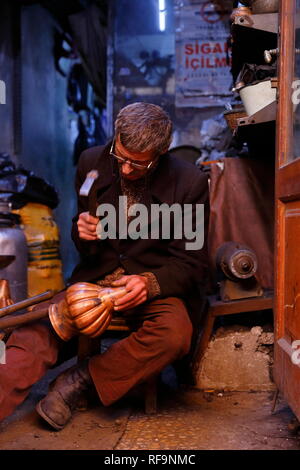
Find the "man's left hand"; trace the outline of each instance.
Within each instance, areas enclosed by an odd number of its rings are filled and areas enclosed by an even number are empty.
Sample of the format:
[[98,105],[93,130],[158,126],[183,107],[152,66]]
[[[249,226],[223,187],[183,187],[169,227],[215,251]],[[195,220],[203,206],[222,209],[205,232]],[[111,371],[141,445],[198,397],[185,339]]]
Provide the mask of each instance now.
[[125,286],[128,293],[121,297],[115,300],[114,305],[114,309],[117,311],[122,311],[126,310],[131,309],[141,304],[147,300],[148,296],[148,280],[146,277],[138,275],[124,275],[118,280],[113,282],[112,285],[114,287],[118,287]]

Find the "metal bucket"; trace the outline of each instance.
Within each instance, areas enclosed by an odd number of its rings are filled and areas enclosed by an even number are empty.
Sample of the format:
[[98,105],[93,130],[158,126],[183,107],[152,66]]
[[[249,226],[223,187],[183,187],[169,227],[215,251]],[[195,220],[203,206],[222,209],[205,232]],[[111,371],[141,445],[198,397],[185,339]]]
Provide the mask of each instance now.
[[16,302],[23,300],[27,298],[27,258],[28,260],[27,245],[25,235],[18,224],[18,220],[17,216],[11,213],[10,206],[8,202],[0,202],[0,279],[6,279],[9,283],[12,300]]

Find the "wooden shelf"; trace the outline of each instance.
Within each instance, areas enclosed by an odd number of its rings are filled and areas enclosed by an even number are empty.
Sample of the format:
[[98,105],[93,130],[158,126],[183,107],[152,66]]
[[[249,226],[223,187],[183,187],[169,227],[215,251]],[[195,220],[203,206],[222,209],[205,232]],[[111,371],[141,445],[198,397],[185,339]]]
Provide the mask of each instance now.
[[257,311],[269,309],[273,309],[273,291],[269,290],[264,293],[263,297],[253,297],[253,298],[237,300],[225,302],[218,300],[216,296],[208,296],[209,306],[209,314],[214,317],[224,315],[237,314],[237,313]]

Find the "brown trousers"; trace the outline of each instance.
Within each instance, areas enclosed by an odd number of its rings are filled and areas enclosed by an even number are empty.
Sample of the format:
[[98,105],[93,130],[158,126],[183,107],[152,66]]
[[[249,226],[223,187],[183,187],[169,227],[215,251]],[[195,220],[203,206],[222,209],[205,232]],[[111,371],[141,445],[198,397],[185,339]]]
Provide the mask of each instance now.
[[[173,297],[151,301],[133,310],[133,314],[125,316],[131,327],[135,329],[129,336],[115,343],[105,352],[91,358],[89,362],[89,369],[100,399],[105,406],[109,405],[123,396],[134,386],[159,373],[164,367],[187,354],[190,347],[192,332],[192,326],[185,305],[180,299]],[[6,365],[0,364],[0,421],[13,412],[18,405],[23,402],[29,393],[31,386],[41,378],[49,368],[56,364],[61,343],[47,323],[40,322],[15,329],[8,340],[6,347]]]

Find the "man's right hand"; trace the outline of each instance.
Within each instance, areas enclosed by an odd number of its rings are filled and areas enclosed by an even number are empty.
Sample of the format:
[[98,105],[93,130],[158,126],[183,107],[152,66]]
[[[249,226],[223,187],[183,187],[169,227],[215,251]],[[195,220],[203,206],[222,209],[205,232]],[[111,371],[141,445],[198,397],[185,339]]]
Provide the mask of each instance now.
[[89,212],[82,212],[79,216],[77,223],[78,230],[79,236],[82,239],[91,241],[92,240],[96,240],[98,239],[96,231],[97,223],[98,225],[99,220],[98,218],[90,215]]

